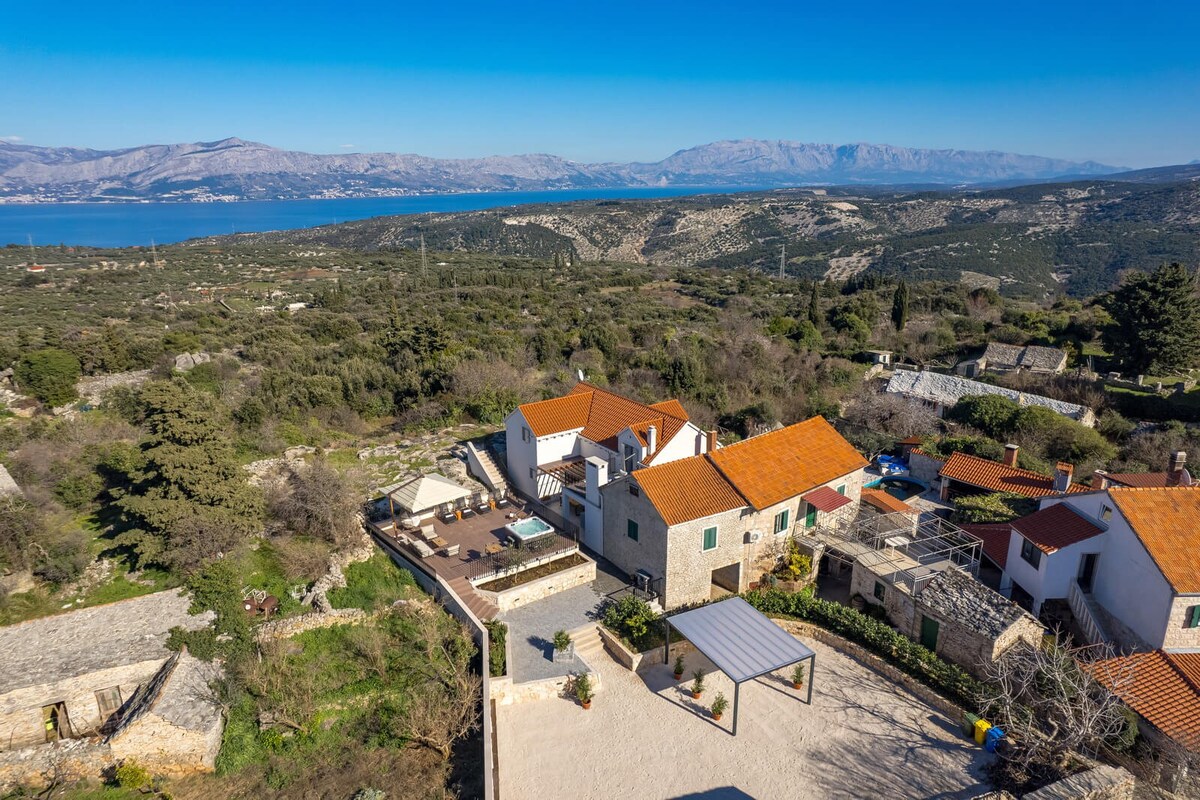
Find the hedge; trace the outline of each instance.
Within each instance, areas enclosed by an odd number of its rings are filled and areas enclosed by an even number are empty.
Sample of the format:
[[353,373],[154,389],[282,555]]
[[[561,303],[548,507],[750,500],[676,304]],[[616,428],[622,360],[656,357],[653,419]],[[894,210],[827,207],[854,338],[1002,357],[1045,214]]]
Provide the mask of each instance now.
[[776,589],[748,591],[743,597],[753,606],[764,614],[791,617],[817,625],[862,646],[894,666],[968,709],[977,709],[984,694],[984,686],[961,668],[942,659],[933,652],[898,633],[886,624],[841,604],[812,597],[804,593],[789,593]]

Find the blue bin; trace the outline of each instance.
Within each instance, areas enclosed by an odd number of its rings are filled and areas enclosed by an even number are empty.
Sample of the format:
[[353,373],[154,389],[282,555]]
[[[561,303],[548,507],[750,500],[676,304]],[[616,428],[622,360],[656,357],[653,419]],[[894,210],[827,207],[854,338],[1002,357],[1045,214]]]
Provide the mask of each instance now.
[[1004,735],[1003,731],[997,727],[991,727],[985,732],[984,748],[987,753],[995,753],[1000,740]]

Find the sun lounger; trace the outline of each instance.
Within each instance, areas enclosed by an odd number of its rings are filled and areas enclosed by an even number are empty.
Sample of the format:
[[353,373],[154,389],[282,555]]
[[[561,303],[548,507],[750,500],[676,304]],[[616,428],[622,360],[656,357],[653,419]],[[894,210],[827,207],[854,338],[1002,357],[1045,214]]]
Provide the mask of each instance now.
[[413,539],[411,544],[421,558],[426,558],[433,555],[435,551],[428,545],[425,542],[418,539]]
[[460,543],[454,543],[446,546],[443,550],[443,554],[448,557],[451,557],[459,555],[461,547]]
[[423,538],[427,541],[431,541],[437,537],[434,526],[432,524],[428,524],[421,527],[420,531]]

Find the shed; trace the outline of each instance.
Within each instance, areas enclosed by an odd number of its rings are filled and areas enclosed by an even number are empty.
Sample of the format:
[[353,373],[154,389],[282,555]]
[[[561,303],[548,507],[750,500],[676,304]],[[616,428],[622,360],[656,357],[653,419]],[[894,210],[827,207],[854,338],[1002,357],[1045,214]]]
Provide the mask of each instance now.
[[806,660],[810,660],[807,703],[811,704],[813,673],[815,669],[815,652],[739,597],[732,598],[701,607],[667,618],[667,638],[664,663],[670,663],[670,629],[674,628],[735,683],[733,706],[733,735],[737,733],[740,687],[742,683]]

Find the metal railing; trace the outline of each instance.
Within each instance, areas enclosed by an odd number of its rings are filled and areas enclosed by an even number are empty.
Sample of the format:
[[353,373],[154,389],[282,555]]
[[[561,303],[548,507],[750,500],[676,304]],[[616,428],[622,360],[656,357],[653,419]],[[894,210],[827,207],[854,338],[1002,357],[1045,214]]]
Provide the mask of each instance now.
[[455,577],[464,577],[471,581],[502,577],[540,565],[564,556],[579,549],[578,539],[575,535],[563,532],[555,532],[512,546],[505,547],[497,553],[485,554],[462,565],[454,570]]
[[1068,595],[1068,601],[1071,611],[1081,630],[1088,639],[1088,644],[1108,644],[1111,640],[1092,607],[1091,601],[1077,581],[1073,579],[1070,583]]

